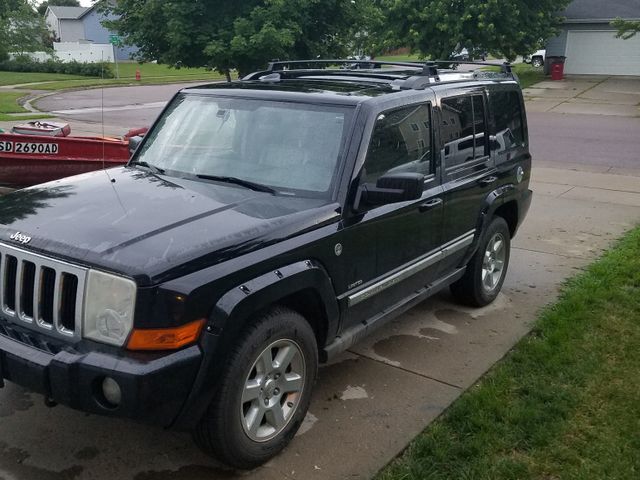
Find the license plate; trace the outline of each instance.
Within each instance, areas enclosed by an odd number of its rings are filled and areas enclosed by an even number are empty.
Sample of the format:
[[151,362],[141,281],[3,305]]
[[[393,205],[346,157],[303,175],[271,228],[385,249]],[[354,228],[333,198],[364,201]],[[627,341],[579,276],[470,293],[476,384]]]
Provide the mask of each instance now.
[[57,154],[59,151],[59,146],[55,143],[45,143],[23,142],[0,141],[0,153],[34,154],[51,155]]

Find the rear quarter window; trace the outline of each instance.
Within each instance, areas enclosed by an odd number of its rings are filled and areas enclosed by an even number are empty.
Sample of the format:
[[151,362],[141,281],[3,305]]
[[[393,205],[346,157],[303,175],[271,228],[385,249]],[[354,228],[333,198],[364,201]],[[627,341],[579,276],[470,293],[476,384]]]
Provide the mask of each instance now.
[[523,145],[525,141],[523,122],[523,115],[520,96],[516,90],[506,91],[497,90],[489,92],[489,103],[494,119],[494,137],[496,142],[491,145],[499,144],[501,148],[506,149]]

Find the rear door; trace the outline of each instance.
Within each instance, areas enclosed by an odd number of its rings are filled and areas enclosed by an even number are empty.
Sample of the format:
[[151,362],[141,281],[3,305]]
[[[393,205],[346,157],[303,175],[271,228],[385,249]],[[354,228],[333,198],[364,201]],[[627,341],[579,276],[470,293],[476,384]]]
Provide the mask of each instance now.
[[444,211],[444,234],[445,256],[441,264],[440,273],[448,271],[458,265],[465,253],[467,246],[471,244],[477,227],[484,200],[490,191],[494,189],[498,179],[495,173],[494,162],[490,154],[486,95],[483,89],[476,89],[460,92],[455,95],[441,99],[439,114],[440,138],[440,156],[442,164]]

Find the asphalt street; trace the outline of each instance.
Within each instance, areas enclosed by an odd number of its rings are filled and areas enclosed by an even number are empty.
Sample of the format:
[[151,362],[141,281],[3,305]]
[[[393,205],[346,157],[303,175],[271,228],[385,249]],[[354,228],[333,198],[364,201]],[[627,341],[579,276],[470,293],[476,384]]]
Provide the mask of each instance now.
[[[638,156],[640,149],[640,118],[600,115],[560,114],[534,111],[528,113],[532,155],[536,161],[547,166],[604,166],[618,168],[640,168]],[[195,84],[109,88],[62,93],[45,97],[34,103],[37,108],[50,112],[73,123],[74,133],[101,133],[103,115],[105,132],[110,135],[122,135],[129,129],[150,125],[159,114],[166,103],[178,90]]]

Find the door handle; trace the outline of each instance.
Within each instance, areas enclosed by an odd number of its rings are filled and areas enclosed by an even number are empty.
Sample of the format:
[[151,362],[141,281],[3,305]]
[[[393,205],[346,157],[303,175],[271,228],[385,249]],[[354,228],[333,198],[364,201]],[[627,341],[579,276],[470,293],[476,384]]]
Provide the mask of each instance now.
[[479,183],[483,185],[489,185],[493,183],[499,179],[495,176],[489,176],[479,180]]
[[439,206],[442,205],[443,201],[442,198],[433,198],[423,203],[419,206],[419,210],[420,212],[424,212],[430,210]]

